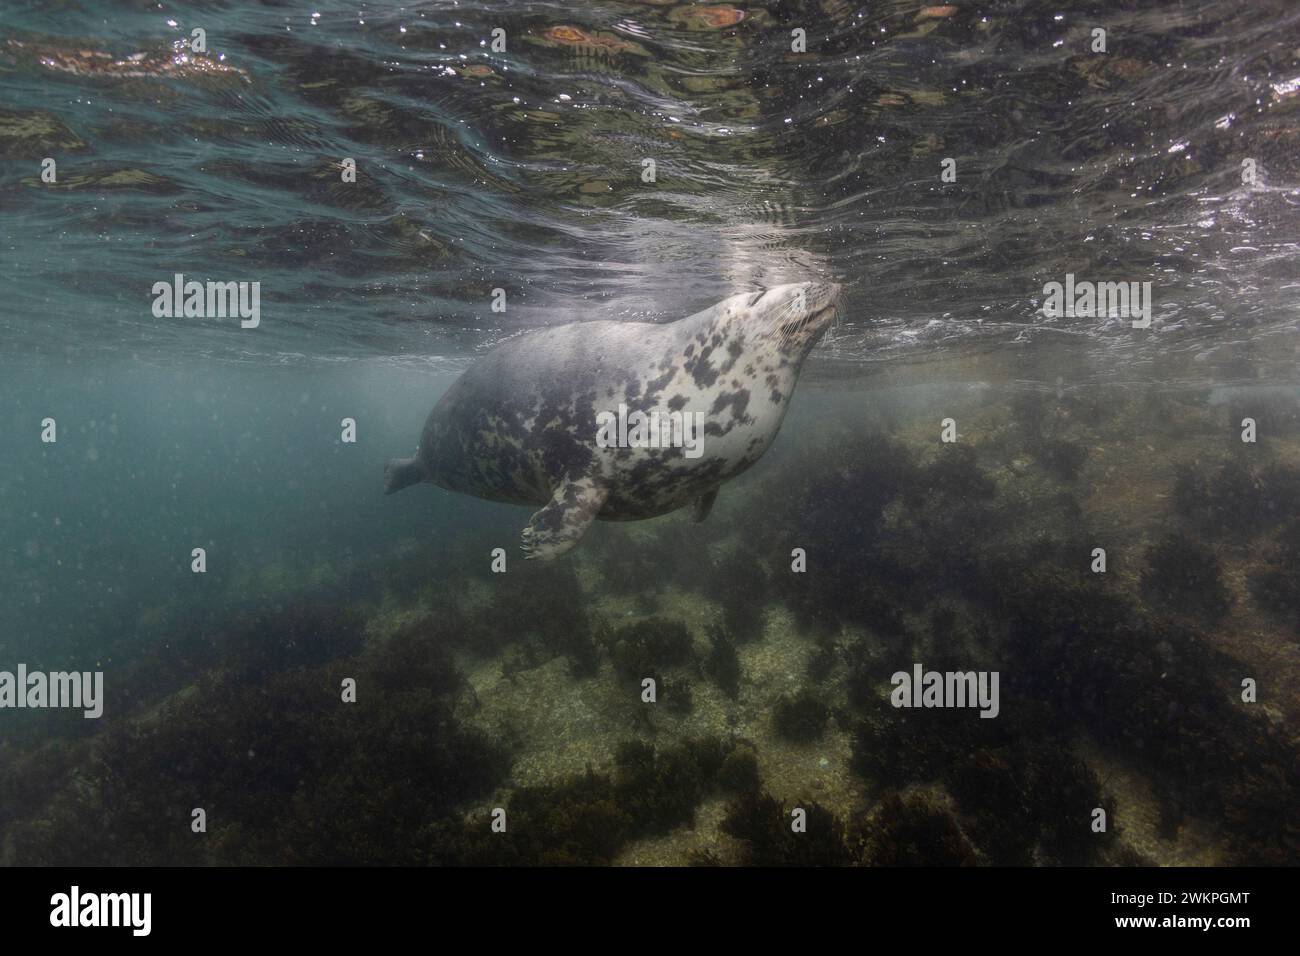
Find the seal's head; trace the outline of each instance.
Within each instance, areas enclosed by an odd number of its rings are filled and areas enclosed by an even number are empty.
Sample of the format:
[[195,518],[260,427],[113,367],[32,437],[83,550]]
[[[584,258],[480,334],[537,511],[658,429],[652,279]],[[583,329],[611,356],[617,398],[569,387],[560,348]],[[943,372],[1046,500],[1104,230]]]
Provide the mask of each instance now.
[[764,339],[777,349],[786,360],[796,364],[802,362],[832,322],[837,311],[841,288],[838,284],[825,282],[802,282],[776,286],[759,293],[751,293],[743,295],[745,320],[748,326],[760,329]]

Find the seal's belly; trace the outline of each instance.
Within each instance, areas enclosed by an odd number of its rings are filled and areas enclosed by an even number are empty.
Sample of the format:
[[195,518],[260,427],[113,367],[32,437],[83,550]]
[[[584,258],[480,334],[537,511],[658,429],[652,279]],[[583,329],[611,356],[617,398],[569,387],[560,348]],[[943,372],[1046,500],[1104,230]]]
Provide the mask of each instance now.
[[540,452],[520,433],[504,430],[486,432],[474,430],[457,434],[458,441],[445,443],[436,463],[431,470],[435,476],[435,483],[447,489],[502,503],[539,506],[549,500],[553,491]]
[[[754,463],[771,442],[767,435],[749,448],[750,454],[708,454],[696,459],[686,458],[681,449],[601,449],[570,436],[574,454],[590,449],[596,458],[598,471],[609,494],[597,516],[599,520],[624,521],[657,517],[690,505]],[[515,447],[501,441],[499,434],[468,436],[453,466],[443,466],[438,484],[453,490],[496,502],[540,506],[552,498],[556,483],[552,472],[556,442],[524,442]]]
[[776,438],[794,382],[794,369],[733,360],[732,377],[700,381],[689,363],[662,358],[619,375],[597,363],[585,365],[566,378],[558,375],[524,383],[490,364],[466,374],[437,406],[426,429],[432,454],[428,472],[435,484],[497,502],[545,506],[564,482],[580,479],[596,482],[604,496],[594,517],[604,520],[636,520],[664,515],[695,503],[756,462]]
[[[617,463],[602,473],[610,494],[597,516],[600,520],[638,520],[667,514],[693,503],[739,472],[723,460],[671,464],[645,460]],[[466,466],[444,474],[438,484],[449,489],[495,502],[537,506],[545,504],[554,492],[554,482],[547,476],[543,456],[538,453],[509,466],[488,454],[469,454],[464,460]]]
[[770,432],[757,434],[752,442],[738,444],[729,452],[724,448],[717,448],[697,459],[687,459],[678,448],[651,454],[644,450],[614,458],[609,465],[605,480],[611,492],[598,516],[602,520],[635,520],[663,515],[693,504],[751,466],[769,446],[776,431],[775,425]]

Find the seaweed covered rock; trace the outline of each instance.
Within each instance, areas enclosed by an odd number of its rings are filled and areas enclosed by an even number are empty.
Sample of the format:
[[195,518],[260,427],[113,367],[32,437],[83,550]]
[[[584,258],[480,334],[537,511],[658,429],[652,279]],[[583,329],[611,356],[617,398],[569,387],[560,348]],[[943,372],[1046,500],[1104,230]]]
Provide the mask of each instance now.
[[623,528],[602,528],[603,534],[596,535],[592,555],[601,571],[602,589],[612,594],[647,597],[646,587],[660,589],[667,585],[674,585],[689,590],[697,589],[704,584],[695,569],[708,564],[707,548],[712,537],[701,533],[701,527],[678,514],[657,520],[638,523],[635,531]]
[[[1186,799],[1187,810],[1225,823],[1233,853],[1244,859],[1300,861],[1300,757],[1294,740],[1275,734],[1266,718],[1239,702],[1241,665],[1206,641],[1188,619],[1176,621],[1149,614],[1091,579],[1057,568],[1042,567],[1022,573],[1013,589],[1007,581],[1000,600],[1008,626],[1007,657],[1033,663],[1006,673],[1003,694],[1038,701],[1049,711],[1054,726],[1080,725],[1101,743],[1139,760],[1160,779],[1175,783]],[[1269,804],[1277,811],[1248,819],[1232,809],[1251,799]],[[1268,792],[1248,798],[1241,788],[1268,781]],[[1243,783],[1242,767],[1252,769]]]
[[[1242,666],[1199,633],[1200,622],[1226,614],[1232,597],[1213,552],[1189,537],[1164,540],[1154,548],[1142,591],[1150,605],[1129,594],[1124,576],[1091,574],[1086,557],[1103,537],[1089,530],[1076,502],[1061,499],[1055,519],[1043,518],[1060,489],[999,489],[980,466],[978,452],[960,445],[921,454],[881,436],[851,437],[825,451],[815,467],[792,468],[781,476],[787,508],[767,509],[746,524],[746,553],[784,556],[792,546],[808,547],[808,574],[775,574],[773,588],[791,607],[802,631],[827,634],[840,624],[868,632],[843,644],[849,705],[858,713],[852,767],[880,791],[940,782],[955,800],[955,816],[982,860],[1008,863],[1112,861],[1122,850],[1090,828],[1092,810],[1103,807],[1121,829],[1114,802],[1074,750],[1080,733],[1144,766],[1160,791],[1176,792],[1187,813],[1225,823],[1233,854],[1242,859],[1300,860],[1300,762],[1294,741],[1272,732],[1266,719],[1239,701]],[[1275,526],[1293,499],[1293,469],[1285,465],[1246,466],[1230,461],[1214,473],[1191,472],[1174,497],[1184,523],[1217,534],[1255,534]],[[883,700],[883,684],[900,663],[921,660],[937,668],[936,649],[950,656],[940,669],[1000,671],[1005,707],[997,720],[980,720],[968,711],[911,710],[904,719]],[[1286,613],[1295,603],[1285,572],[1300,548],[1283,529],[1250,583],[1257,602],[1271,613]],[[1028,406],[1023,412],[1042,444],[1061,435],[1062,410],[1042,413]],[[1232,769],[1234,760],[1253,768],[1243,781]]]
[[368,657],[375,689],[385,694],[417,693],[422,692],[441,698],[454,698],[468,688],[468,684],[452,659],[446,643],[438,641],[420,621],[414,626],[403,627],[389,637],[384,645]]
[[911,791],[905,794],[888,790],[871,814],[854,822],[849,829],[849,844],[865,866],[975,866],[978,862],[975,850],[950,809],[933,795],[923,791]]
[[940,784],[951,794],[967,838],[979,849],[982,859],[997,865],[1026,865],[1036,862],[1085,864],[1111,843],[1108,835],[1094,835],[1089,828],[1092,809],[1104,806],[1113,817],[1114,803],[1093,772],[1075,756],[1069,740],[1051,731],[1052,715],[1041,703],[1020,703],[1015,711],[1004,711],[997,719],[985,720],[968,710],[949,708],[896,710],[887,699],[876,698],[862,708],[863,717],[855,733],[851,768],[885,793],[915,785]]
[[1072,482],[1076,479],[1087,457],[1087,449],[1077,442],[1064,437],[1063,433],[1077,412],[1082,412],[1085,419],[1096,419],[1097,409],[1077,397],[1067,401],[1056,398],[1049,393],[1022,392],[1013,398],[1010,404],[1011,418],[1020,432],[1021,446],[1031,454],[1044,469],[1061,481]]
[[738,793],[758,790],[761,782],[760,772],[755,752],[750,747],[736,746],[729,751],[718,770],[717,781],[720,787],[732,793]]
[[822,696],[810,688],[804,688],[793,694],[783,694],[776,702],[773,708],[772,719],[774,729],[778,737],[796,743],[807,743],[819,740],[823,735],[831,711]]
[[977,742],[1001,743],[1006,741],[1005,723],[998,721],[980,721],[985,727],[972,722],[979,719],[968,712],[945,708],[919,709],[902,712],[894,708],[886,698],[876,696],[860,705],[864,715],[855,730],[850,768],[880,789],[901,789],[910,784],[942,780],[964,751]]
[[509,643],[524,642],[534,646],[531,657],[540,661],[563,655],[568,659],[573,676],[582,677],[593,675],[599,667],[599,652],[592,626],[584,609],[585,604],[576,575],[571,565],[530,562],[515,567],[508,575],[494,575],[492,601],[464,615],[457,644],[476,654],[495,657]]
[[948,499],[975,501],[988,500],[996,495],[996,485],[979,467],[977,450],[969,444],[949,443],[941,446],[932,460],[920,470],[919,483],[905,489],[905,496],[915,501],[922,496],[940,495]]
[[505,807],[505,832],[493,832],[491,814],[478,814],[463,822],[432,827],[423,842],[430,847],[430,862],[446,865],[602,865],[610,863],[632,838],[666,833],[676,828],[693,824],[696,805],[717,786],[717,777],[729,747],[716,739],[700,737],[660,750],[648,744],[630,740],[619,745],[614,776],[595,774],[591,769],[554,786],[524,788],[512,794]]
[[829,678],[844,656],[841,646],[828,634],[822,633],[813,636],[813,647],[808,656],[805,669],[809,680],[819,683]]
[[721,858],[716,851],[710,848],[693,848],[688,855],[688,865],[692,867],[720,867],[724,865]]
[[1074,755],[1066,741],[1019,741],[1014,745],[998,749],[985,748],[963,756],[945,777],[962,810],[968,836],[980,847],[985,859],[996,865],[1087,865],[1097,862],[1097,856],[1115,840],[1112,828],[1097,834],[1091,828],[1095,809],[1104,808],[1108,820],[1116,820],[1115,798],[1105,792],[1096,774]]
[[654,617],[620,628],[609,638],[610,656],[616,673],[621,680],[638,680],[648,677],[658,677],[667,669],[684,665],[694,661],[693,639],[688,628],[681,622],[659,617]]
[[228,628],[218,632],[212,640],[214,654],[205,664],[221,666],[233,673],[253,676],[300,667],[311,667],[331,660],[356,654],[363,644],[363,623],[357,612],[336,607],[323,603],[286,603],[245,613]]
[[977,592],[985,588],[984,553],[990,540],[1006,530],[1008,504],[998,501],[997,486],[979,464],[977,452],[967,444],[943,445],[924,459],[888,436],[850,436],[821,450],[817,467],[788,468],[780,477],[785,508],[753,515],[747,523],[744,553],[777,555],[784,563],[795,546],[806,549],[807,573],[776,573],[772,579],[773,590],[791,607],[802,631],[836,632],[843,623],[892,633],[904,628],[907,612],[923,608],[938,588]]
[[424,842],[430,847],[430,862],[442,865],[486,866],[528,865],[544,866],[605,865],[612,861],[626,841],[632,828],[632,819],[618,803],[614,786],[609,777],[588,771],[556,786],[523,788],[514,792],[505,806],[505,832],[493,832],[491,814],[480,814],[464,822],[432,829]]
[[737,646],[757,642],[763,636],[764,614],[771,597],[771,584],[768,574],[761,563],[754,561],[755,555],[742,548],[729,552],[725,558],[710,565],[709,578],[710,590],[721,605],[723,613],[721,628]]
[[678,717],[683,717],[690,714],[694,708],[694,696],[691,683],[687,678],[680,676],[675,676],[671,678],[659,678],[656,698],[658,703],[668,712]]
[[1058,438],[1045,440],[1038,448],[1038,458],[1042,466],[1062,481],[1071,482],[1076,480],[1087,458],[1088,453],[1086,448],[1078,443]]
[[[167,864],[360,864],[421,862],[422,853],[412,835],[432,817],[453,815],[460,806],[493,790],[509,768],[508,756],[486,737],[461,725],[455,714],[461,681],[445,652],[410,638],[369,647],[361,656],[259,676],[225,671],[206,676],[192,693],[171,699],[156,715],[110,731],[95,743],[94,760],[32,820],[18,823],[10,833],[16,862],[76,865]],[[207,833],[191,832],[191,811],[199,807],[206,811]],[[345,677],[357,680],[356,703],[344,703],[340,691]]]
[[[791,605],[803,629],[835,629],[839,621],[874,622],[899,620],[896,586],[906,585],[879,554],[886,507],[918,480],[919,468],[909,450],[885,436],[873,435],[834,443],[819,451],[818,468],[788,467],[779,476],[785,507],[772,511],[768,506],[744,520],[746,540],[733,563],[733,572],[719,586],[749,582],[755,555],[768,554],[785,563],[792,548],[803,547],[808,554],[808,574],[775,573],[771,588]],[[761,595],[743,602],[745,608],[760,607],[770,598]]]
[[727,747],[715,739],[703,738],[658,751],[653,746],[639,742],[625,742],[619,746],[616,756],[615,790],[618,802],[633,821],[633,831],[638,835],[666,833],[677,826],[693,825],[695,808],[704,796],[716,787],[718,773],[727,755]]
[[738,696],[741,676],[741,666],[734,639],[726,630],[713,624],[708,630],[710,649],[704,663],[704,671],[727,697],[734,699]]
[[1236,395],[1227,403],[1225,408],[1228,433],[1234,436],[1240,431],[1242,419],[1249,418],[1255,421],[1262,436],[1293,436],[1300,432],[1300,402],[1293,393],[1254,391]]
[[[740,793],[728,806],[721,828],[727,834],[743,842],[745,849],[745,864],[755,866],[843,866],[853,861],[845,840],[843,822],[830,811],[813,801],[805,801],[789,808],[766,792],[747,790]],[[792,811],[798,809],[804,812],[803,830],[796,833]]]
[[1184,464],[1177,469],[1172,497],[1175,512],[1200,534],[1214,537],[1251,537],[1300,512],[1300,470],[1278,462],[1259,468],[1233,456],[1222,461],[1216,471],[1209,472],[1191,464]]
[[1231,594],[1224,584],[1221,565],[1213,550],[1184,535],[1174,534],[1165,537],[1146,552],[1148,567],[1142,578],[1142,586],[1147,595],[1168,607],[1186,610],[1217,620],[1225,615],[1233,603]]
[[1293,518],[1283,527],[1274,544],[1266,553],[1266,565],[1252,575],[1249,584],[1254,601],[1264,610],[1288,623],[1296,639],[1300,639],[1300,518]]

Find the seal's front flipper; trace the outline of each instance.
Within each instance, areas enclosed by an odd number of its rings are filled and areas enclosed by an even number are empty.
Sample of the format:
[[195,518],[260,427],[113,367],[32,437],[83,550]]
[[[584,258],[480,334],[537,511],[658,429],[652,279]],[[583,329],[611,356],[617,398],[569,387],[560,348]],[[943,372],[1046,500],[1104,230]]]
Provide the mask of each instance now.
[[384,494],[391,494],[413,484],[423,481],[425,476],[423,470],[415,459],[390,459],[385,466],[384,489]]
[[718,494],[718,487],[714,489],[696,500],[694,504],[693,521],[697,523],[704,521],[710,513]]
[[563,554],[576,545],[595,518],[603,505],[609,490],[591,478],[561,481],[549,503],[533,515],[521,534],[521,547],[527,559],[551,559]]

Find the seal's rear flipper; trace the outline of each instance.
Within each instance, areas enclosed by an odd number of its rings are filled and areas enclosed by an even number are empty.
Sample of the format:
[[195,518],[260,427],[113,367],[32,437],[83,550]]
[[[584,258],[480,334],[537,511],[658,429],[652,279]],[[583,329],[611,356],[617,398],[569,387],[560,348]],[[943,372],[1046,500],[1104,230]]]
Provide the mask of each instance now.
[[697,523],[704,521],[710,513],[718,494],[718,487],[714,489],[696,500],[694,504],[693,521]]
[[556,489],[550,502],[533,515],[521,534],[521,547],[527,559],[551,559],[563,554],[576,545],[595,518],[606,500],[609,490],[591,478],[562,481]]
[[424,480],[424,473],[415,459],[390,459],[385,466],[384,494],[390,494],[400,490],[412,484],[418,483]]

